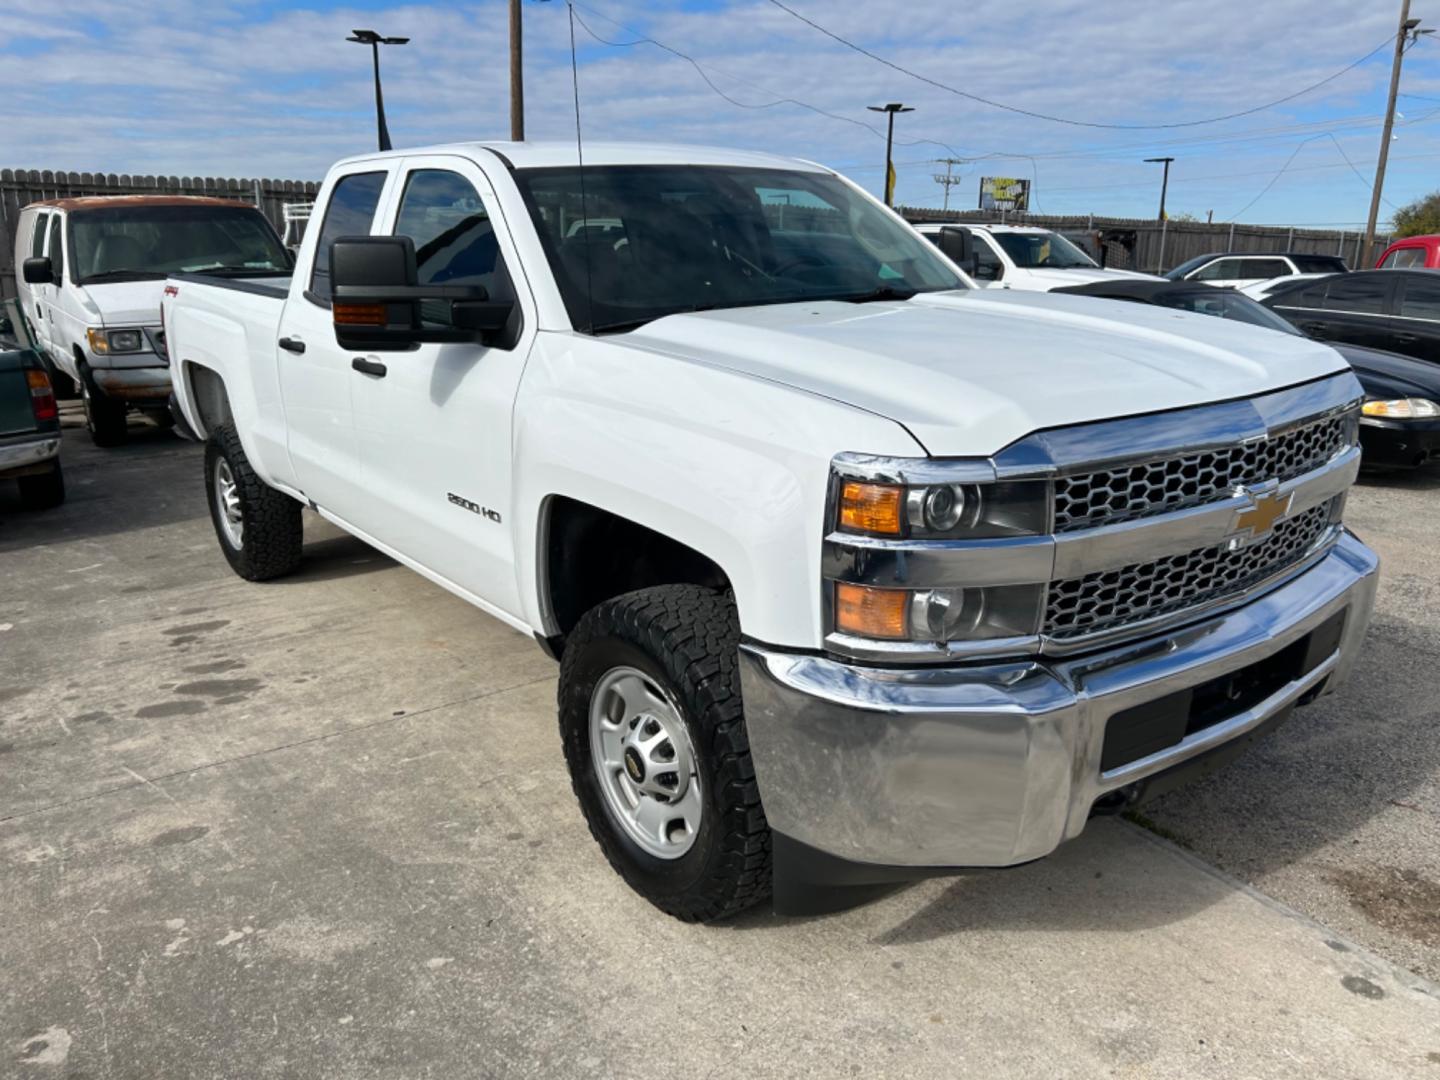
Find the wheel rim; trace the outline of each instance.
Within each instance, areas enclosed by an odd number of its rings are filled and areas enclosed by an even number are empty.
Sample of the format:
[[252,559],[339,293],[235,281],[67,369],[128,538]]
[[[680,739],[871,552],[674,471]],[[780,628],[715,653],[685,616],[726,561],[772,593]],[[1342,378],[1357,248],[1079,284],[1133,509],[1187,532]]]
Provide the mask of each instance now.
[[229,544],[237,551],[243,548],[243,522],[238,491],[233,472],[227,460],[222,457],[217,459],[214,471],[214,495],[217,513],[217,520]]
[[694,751],[679,709],[652,679],[633,667],[617,667],[607,672],[596,685],[590,705],[590,735],[593,766],[608,808],[627,836],[649,854],[662,859],[676,859],[689,852],[699,833],[703,804]]

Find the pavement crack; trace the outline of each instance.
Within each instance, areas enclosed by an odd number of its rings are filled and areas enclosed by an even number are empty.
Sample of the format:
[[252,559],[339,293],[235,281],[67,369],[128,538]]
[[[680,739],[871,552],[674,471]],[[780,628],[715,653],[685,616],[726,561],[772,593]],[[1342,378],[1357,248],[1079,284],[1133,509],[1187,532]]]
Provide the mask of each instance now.
[[133,783],[122,784],[83,796],[46,805],[0,817],[0,824],[19,820],[145,786],[154,787],[173,803],[174,798],[157,786],[158,782],[178,778],[277,753],[405,721],[454,706],[482,700],[502,694],[552,681],[554,674],[541,677],[413,710],[266,748],[221,759],[147,778],[122,764],[124,770],[136,779]]

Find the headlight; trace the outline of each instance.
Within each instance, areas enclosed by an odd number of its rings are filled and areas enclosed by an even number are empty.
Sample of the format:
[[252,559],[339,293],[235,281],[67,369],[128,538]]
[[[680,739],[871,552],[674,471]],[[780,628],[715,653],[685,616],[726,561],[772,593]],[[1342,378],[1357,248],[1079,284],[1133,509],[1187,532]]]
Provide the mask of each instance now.
[[1427,419],[1440,417],[1440,405],[1431,400],[1419,398],[1390,399],[1374,399],[1365,401],[1361,409],[1363,416],[1388,419]]
[[87,336],[92,352],[98,355],[133,353],[145,351],[145,338],[141,329],[127,329],[105,330],[92,328],[87,330]]
[[1023,535],[1038,535],[1047,532],[1049,507],[1048,485],[1043,481],[976,483],[925,483],[906,485],[845,480],[840,487],[836,528],[842,532],[894,538],[939,539],[981,539]]

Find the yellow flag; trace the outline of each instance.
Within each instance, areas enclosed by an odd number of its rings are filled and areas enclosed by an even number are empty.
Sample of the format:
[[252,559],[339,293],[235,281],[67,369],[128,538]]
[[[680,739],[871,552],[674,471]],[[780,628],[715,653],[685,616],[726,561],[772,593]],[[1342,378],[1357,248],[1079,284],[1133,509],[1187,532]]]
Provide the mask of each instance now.
[[894,192],[896,184],[896,173],[892,162],[887,162],[887,167],[886,190],[885,201],[887,205],[893,205]]

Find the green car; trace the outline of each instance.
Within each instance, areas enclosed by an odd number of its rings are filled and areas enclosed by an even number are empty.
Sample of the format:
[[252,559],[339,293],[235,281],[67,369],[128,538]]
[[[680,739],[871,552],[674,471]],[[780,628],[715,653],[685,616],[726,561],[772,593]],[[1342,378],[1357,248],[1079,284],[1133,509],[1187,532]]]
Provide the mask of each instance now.
[[0,351],[0,479],[14,478],[18,481],[21,503],[27,509],[39,510],[57,506],[65,500],[65,490],[59,455],[61,437],[58,408],[51,382],[38,355],[27,349]]

